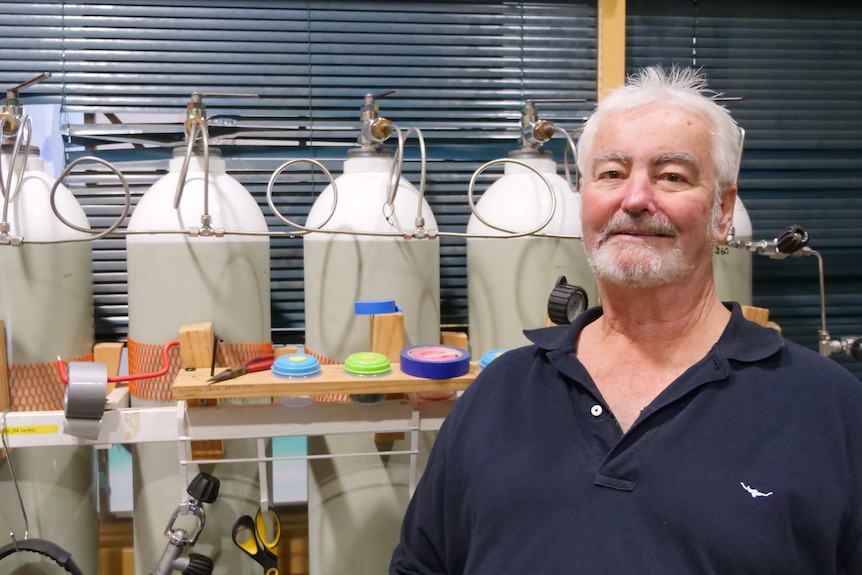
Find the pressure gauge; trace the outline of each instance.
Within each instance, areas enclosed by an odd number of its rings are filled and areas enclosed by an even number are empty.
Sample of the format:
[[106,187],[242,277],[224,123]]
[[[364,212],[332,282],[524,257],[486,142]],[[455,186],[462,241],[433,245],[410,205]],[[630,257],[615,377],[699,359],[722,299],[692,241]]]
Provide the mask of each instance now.
[[560,276],[557,280],[556,284],[549,297],[547,309],[549,318],[554,324],[561,325],[570,324],[576,316],[585,310],[588,306],[588,297],[586,291],[580,286],[568,284],[565,276]]

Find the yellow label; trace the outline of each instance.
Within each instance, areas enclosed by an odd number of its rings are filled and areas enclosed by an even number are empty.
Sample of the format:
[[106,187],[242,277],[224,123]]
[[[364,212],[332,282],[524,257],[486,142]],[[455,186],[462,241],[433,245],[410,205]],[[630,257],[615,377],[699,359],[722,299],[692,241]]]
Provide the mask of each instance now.
[[47,424],[45,425],[15,426],[4,427],[3,432],[7,435],[45,434],[54,434],[58,433],[58,425],[54,424]]

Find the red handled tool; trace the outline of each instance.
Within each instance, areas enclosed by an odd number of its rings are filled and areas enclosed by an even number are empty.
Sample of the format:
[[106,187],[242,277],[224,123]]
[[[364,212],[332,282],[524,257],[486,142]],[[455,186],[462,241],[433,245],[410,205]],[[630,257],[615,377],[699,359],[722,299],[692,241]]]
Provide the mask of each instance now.
[[231,367],[208,379],[207,382],[212,383],[220,382],[235,378],[248,373],[267,370],[271,368],[274,358],[274,354],[266,354],[257,356],[245,361],[241,366]]

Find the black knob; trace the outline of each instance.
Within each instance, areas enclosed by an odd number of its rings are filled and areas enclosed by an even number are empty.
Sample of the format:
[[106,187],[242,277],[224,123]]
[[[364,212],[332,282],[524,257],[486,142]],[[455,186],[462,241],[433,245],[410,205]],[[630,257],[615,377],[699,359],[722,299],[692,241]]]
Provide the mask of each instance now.
[[809,238],[807,233],[800,225],[792,225],[783,231],[776,240],[776,249],[780,254],[790,255],[806,246]]
[[848,353],[855,359],[862,362],[862,337],[857,337],[850,341],[848,348]]
[[588,304],[588,297],[586,292],[582,287],[574,285],[568,284],[565,276],[560,276],[549,297],[547,308],[549,318],[555,325],[563,325],[570,324],[576,316],[587,308]]
[[214,567],[214,563],[212,559],[206,556],[200,554],[190,553],[188,556],[189,562],[188,566],[182,571],[183,575],[210,575],[212,572]]
[[187,493],[196,500],[206,503],[211,503],[215,501],[218,495],[220,483],[218,479],[211,475],[201,472],[192,480],[187,489]]

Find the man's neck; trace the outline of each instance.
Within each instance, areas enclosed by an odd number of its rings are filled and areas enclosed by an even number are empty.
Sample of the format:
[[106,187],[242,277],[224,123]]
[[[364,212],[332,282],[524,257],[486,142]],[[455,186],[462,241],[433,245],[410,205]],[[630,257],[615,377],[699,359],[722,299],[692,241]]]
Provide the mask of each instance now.
[[638,288],[614,285],[599,287],[604,316],[595,325],[602,337],[620,336],[636,344],[667,346],[676,342],[686,342],[693,336],[711,339],[716,332],[720,335],[730,316],[729,312],[716,296],[714,285],[710,282],[701,283],[691,282],[681,285]]

